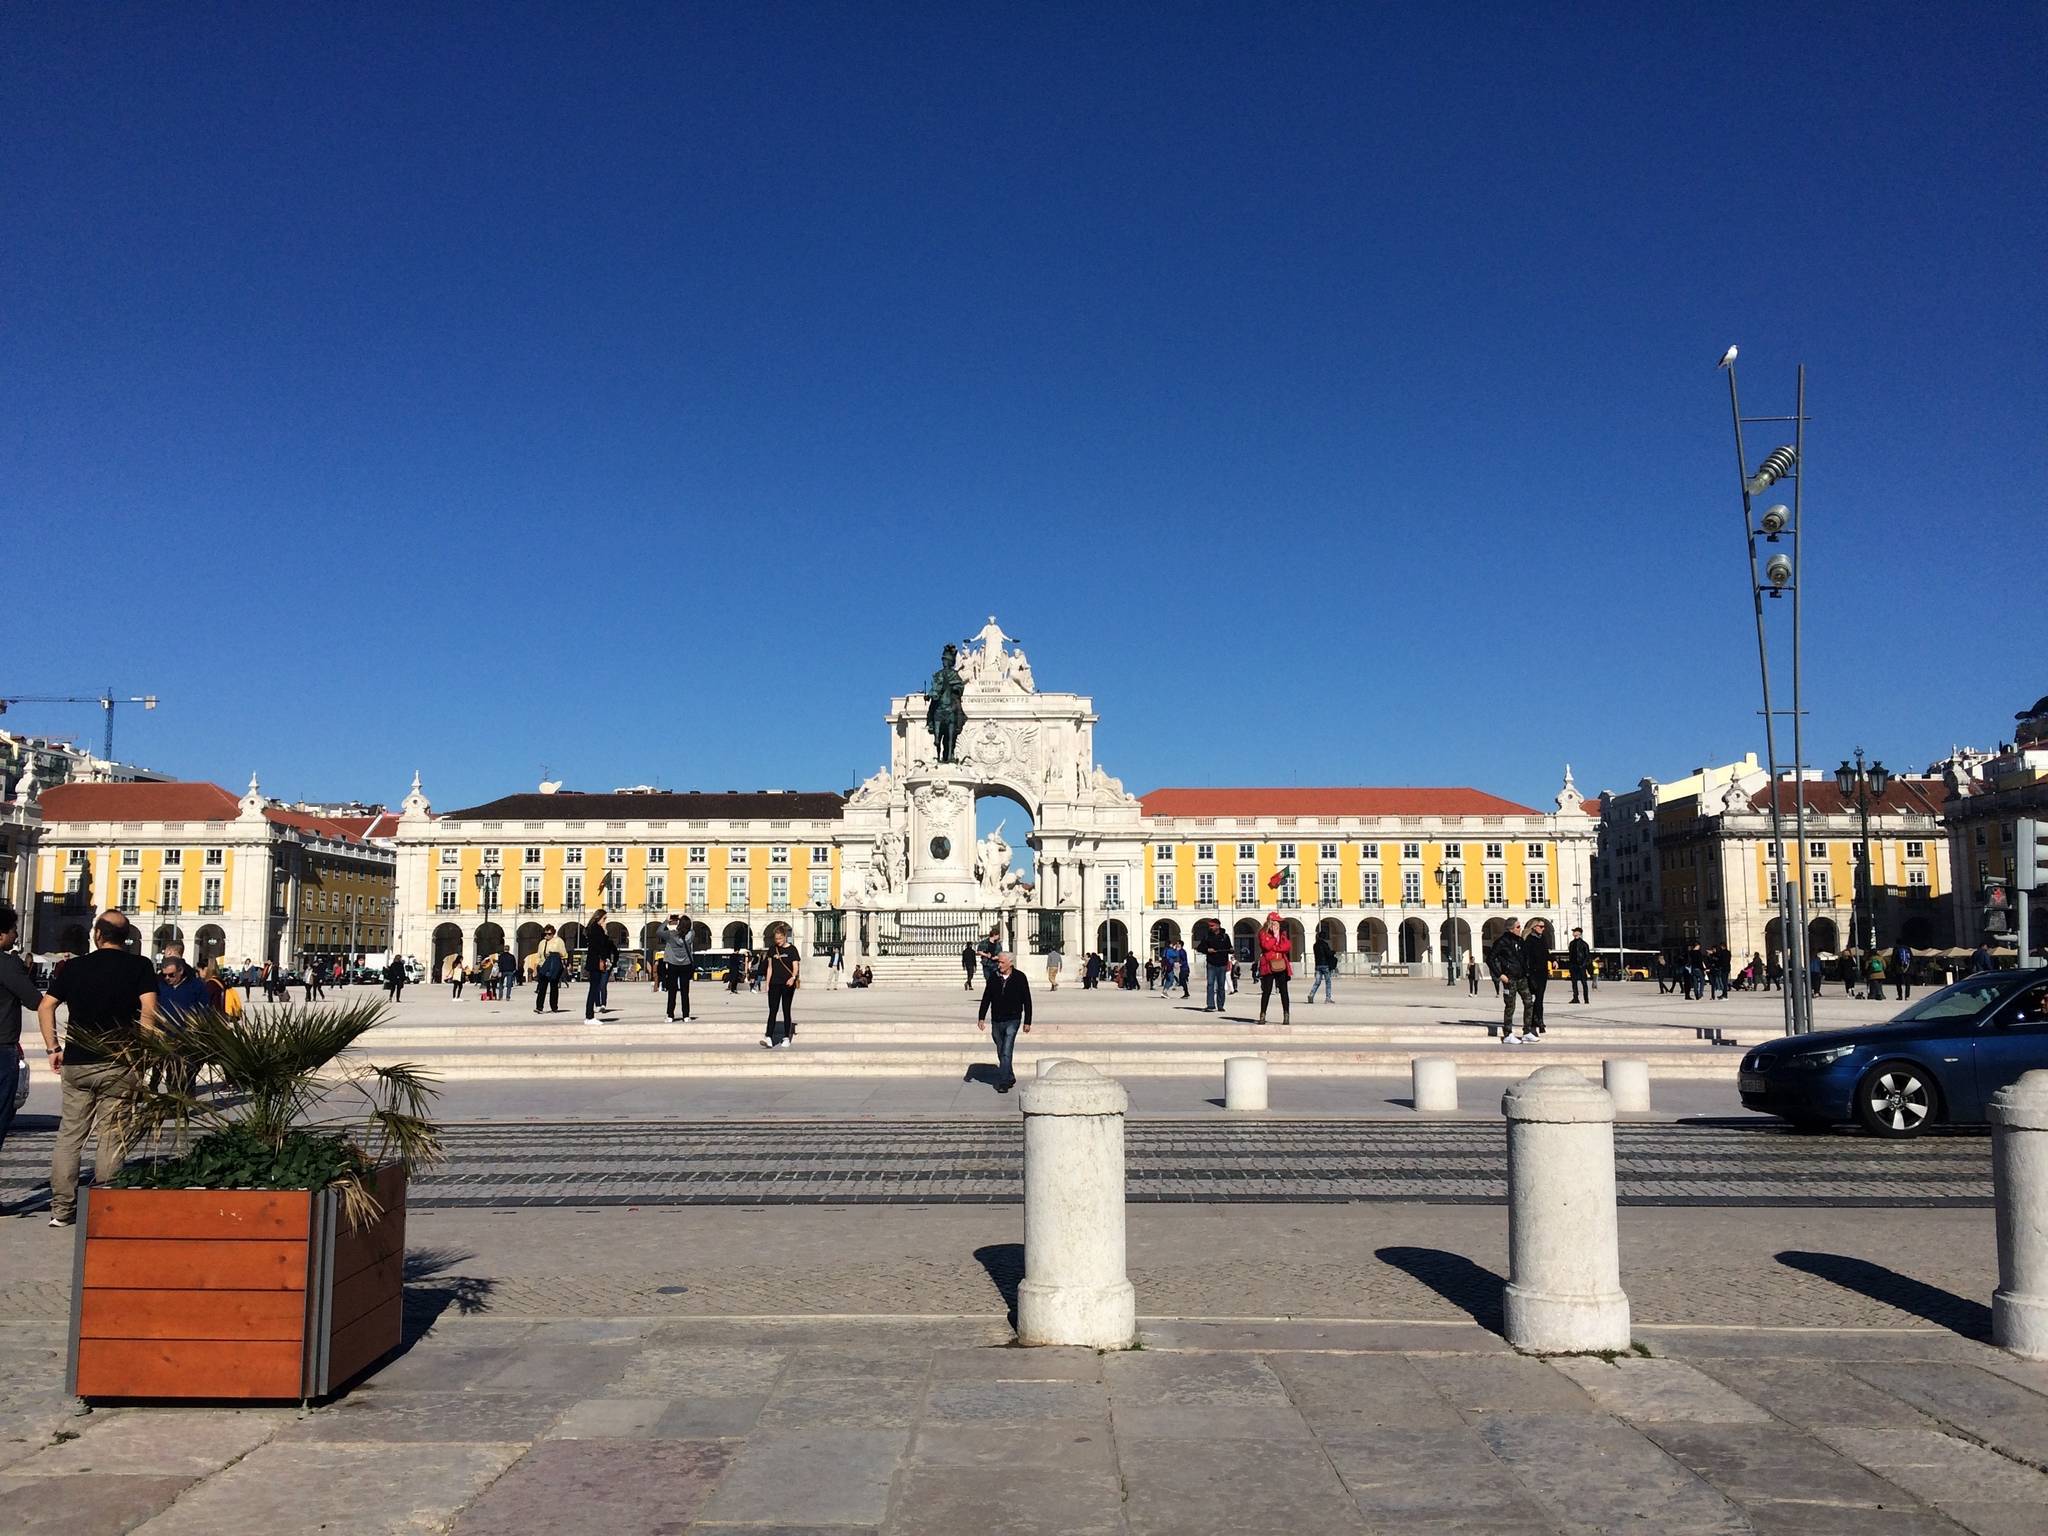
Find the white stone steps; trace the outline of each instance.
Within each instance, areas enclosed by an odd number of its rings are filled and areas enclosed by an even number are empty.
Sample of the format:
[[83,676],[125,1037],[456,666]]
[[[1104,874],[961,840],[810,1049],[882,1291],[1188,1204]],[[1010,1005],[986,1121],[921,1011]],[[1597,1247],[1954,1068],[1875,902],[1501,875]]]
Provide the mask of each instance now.
[[[450,1079],[566,1077],[761,1076],[770,1072],[807,1076],[963,1076],[970,1066],[993,1064],[993,1050],[985,1038],[950,1045],[850,1046],[810,1041],[800,1027],[795,1048],[774,1052],[719,1043],[648,1048],[597,1043],[527,1050],[487,1046],[454,1046],[406,1053],[405,1060]],[[1220,1089],[1223,1059],[1244,1046],[1211,1048],[1104,1046],[1027,1041],[1021,1041],[1016,1057],[1021,1075],[1040,1057],[1072,1057],[1113,1074],[1187,1077],[1215,1074]],[[1353,1049],[1287,1042],[1275,1032],[1257,1043],[1275,1075],[1399,1077],[1406,1074],[1414,1052],[1407,1048]],[[1434,1049],[1431,1054],[1450,1057],[1465,1072],[1483,1076],[1522,1075],[1544,1065],[1571,1065],[1597,1080],[1602,1060],[1615,1051],[1558,1046]],[[1682,1047],[1632,1049],[1631,1053],[1648,1061],[1653,1078],[1725,1079],[1735,1072],[1740,1052]]]

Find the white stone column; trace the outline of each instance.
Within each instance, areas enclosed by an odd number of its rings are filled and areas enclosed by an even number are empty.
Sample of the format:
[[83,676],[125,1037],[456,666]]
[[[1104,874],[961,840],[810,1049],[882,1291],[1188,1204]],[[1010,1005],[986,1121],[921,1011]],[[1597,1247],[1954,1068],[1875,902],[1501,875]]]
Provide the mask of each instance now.
[[1413,1058],[1411,1066],[1411,1093],[1414,1110],[1431,1114],[1455,1112],[1459,1107],[1456,1062],[1449,1057],[1430,1056]]
[[1124,1120],[1128,1099],[1121,1085],[1080,1061],[1058,1061],[1022,1085],[1019,1095],[1024,1116],[1025,1274],[1018,1295],[1018,1340],[1024,1344],[1126,1349],[1135,1341],[1135,1297],[1126,1272]]
[[1225,1058],[1225,1109],[1234,1112],[1259,1112],[1268,1109],[1268,1064],[1262,1056],[1243,1055]]
[[1567,1066],[1543,1067],[1505,1092],[1501,1106],[1507,1121],[1510,1275],[1504,1298],[1505,1337],[1516,1348],[1536,1352],[1623,1350],[1630,1345],[1630,1307],[1620,1285],[1611,1097]]
[[1652,1108],[1649,1071],[1646,1060],[1624,1058],[1603,1060],[1603,1085],[1611,1098],[1616,1112],[1646,1113]]
[[2048,1070],[2034,1070],[1996,1092],[1988,1112],[1994,1128],[1993,1173],[1999,1284],[1992,1300],[1993,1342],[2023,1358],[2048,1361]]

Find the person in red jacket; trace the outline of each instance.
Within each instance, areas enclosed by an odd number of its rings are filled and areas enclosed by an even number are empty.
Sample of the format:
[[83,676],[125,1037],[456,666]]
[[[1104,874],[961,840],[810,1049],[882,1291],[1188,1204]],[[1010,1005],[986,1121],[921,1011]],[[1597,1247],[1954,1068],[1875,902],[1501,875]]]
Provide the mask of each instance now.
[[1269,1001],[1274,990],[1278,990],[1281,1002],[1283,1027],[1292,1023],[1288,987],[1291,974],[1291,941],[1281,922],[1279,914],[1275,911],[1270,913],[1259,935],[1260,1006],[1257,1023],[1266,1024]]

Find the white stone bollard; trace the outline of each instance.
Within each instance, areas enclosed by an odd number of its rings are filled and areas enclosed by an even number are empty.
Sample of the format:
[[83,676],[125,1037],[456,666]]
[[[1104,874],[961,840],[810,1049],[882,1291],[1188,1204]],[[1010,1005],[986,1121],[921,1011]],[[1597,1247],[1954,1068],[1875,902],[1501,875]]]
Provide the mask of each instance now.
[[1053,1066],[1070,1058],[1042,1057],[1036,1061],[1036,1075],[1043,1078]]
[[1612,1099],[1615,1112],[1646,1113],[1652,1108],[1648,1064],[1644,1059],[1607,1059],[1603,1063],[1603,1084]]
[[1435,1113],[1455,1112],[1459,1107],[1456,1062],[1446,1057],[1417,1057],[1412,1060],[1411,1068],[1413,1108],[1418,1112]]
[[1992,1304],[1993,1342],[2023,1358],[2048,1361],[2048,1070],[2033,1070],[1995,1093],[1987,1110],[1993,1126],[1993,1173],[1999,1282]]
[[1264,1058],[1257,1056],[1234,1056],[1225,1059],[1225,1109],[1229,1111],[1249,1112],[1264,1111],[1268,1108],[1268,1066]]
[[1620,1287],[1612,1098],[1569,1067],[1544,1067],[1507,1089],[1501,1105],[1507,1121],[1510,1275],[1504,1298],[1505,1337],[1518,1349],[1547,1353],[1627,1349],[1631,1342],[1629,1301]]
[[1025,1275],[1019,1289],[1017,1333],[1020,1344],[1123,1349],[1135,1342],[1135,1297],[1126,1273],[1124,1128],[1128,1098],[1121,1085],[1078,1060],[1055,1060],[1019,1090],[1024,1119]]

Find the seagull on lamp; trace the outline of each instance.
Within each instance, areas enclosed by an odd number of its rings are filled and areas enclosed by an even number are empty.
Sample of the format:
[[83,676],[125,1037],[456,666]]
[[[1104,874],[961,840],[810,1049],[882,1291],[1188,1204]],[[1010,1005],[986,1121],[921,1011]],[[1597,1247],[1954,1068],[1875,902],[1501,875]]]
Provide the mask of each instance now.
[[1725,353],[1717,366],[1724,369],[1730,367],[1736,360],[1738,352],[1737,346],[1731,345]]

